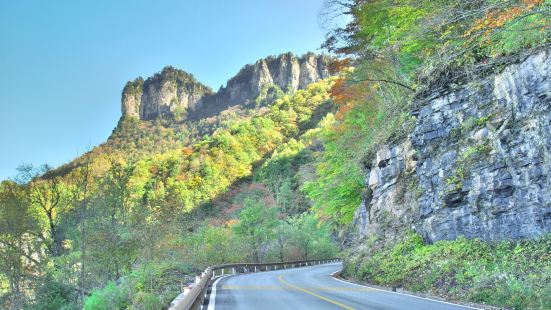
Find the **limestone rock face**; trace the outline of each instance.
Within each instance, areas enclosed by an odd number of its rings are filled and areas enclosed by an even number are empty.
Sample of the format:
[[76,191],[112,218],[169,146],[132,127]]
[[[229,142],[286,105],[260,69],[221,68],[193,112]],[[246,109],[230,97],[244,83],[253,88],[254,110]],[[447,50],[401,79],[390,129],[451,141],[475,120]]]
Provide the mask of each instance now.
[[283,90],[295,90],[302,89],[312,83],[329,76],[328,65],[329,57],[310,53],[298,58],[289,52],[275,57],[269,57],[258,61],[241,69],[237,75],[229,80],[226,87],[222,87],[217,93],[213,93],[210,88],[196,81],[192,75],[183,71],[170,67],[166,67],[159,73],[145,80],[139,78],[132,82],[128,82],[123,91],[121,103],[123,117],[134,117],[143,120],[150,120],[167,115],[179,118],[197,119],[209,115],[216,114],[221,110],[235,104],[247,104],[258,96],[264,87],[270,85],[276,85]]
[[321,78],[328,76],[327,64],[322,57],[317,57],[313,54],[307,54],[300,59],[299,88],[303,88]]
[[237,75],[229,80],[226,87],[222,88],[217,95],[219,101],[223,101],[231,103],[243,103],[258,96],[263,86],[271,84],[276,85],[283,90],[293,90],[302,89],[312,83],[324,78],[329,77],[328,64],[329,58],[326,56],[309,53],[299,58],[289,52],[275,57],[270,57],[258,61],[254,64],[245,66]]
[[[308,85],[300,85],[299,77],[301,70],[298,58],[288,52],[287,54],[283,54],[278,57],[277,60],[272,62],[273,83],[279,86],[280,88],[285,89],[289,87],[294,90],[301,88],[303,88]],[[322,74],[318,75],[316,80],[329,76],[324,71]]]
[[141,98],[143,91],[143,86],[144,80],[140,77],[133,81],[129,81],[124,88],[122,93],[121,102],[122,114],[128,116],[132,117],[139,118],[140,114],[140,110]]
[[154,119],[163,115],[176,115],[179,117],[196,109],[201,106],[203,97],[212,93],[210,88],[196,81],[194,77],[190,74],[172,67],[165,67],[162,71],[144,81],[140,78],[133,82],[129,82],[123,91],[122,100],[123,112],[123,116],[138,117],[143,120],[149,120]]
[[521,239],[535,237],[551,231],[551,50],[543,50],[507,67],[502,71],[470,82],[456,89],[448,89],[421,100],[414,105],[415,129],[405,141],[382,148],[366,170],[366,196],[356,214],[355,224],[361,236],[376,235],[391,239],[406,229],[414,229],[430,242],[463,236],[491,241],[505,239]]

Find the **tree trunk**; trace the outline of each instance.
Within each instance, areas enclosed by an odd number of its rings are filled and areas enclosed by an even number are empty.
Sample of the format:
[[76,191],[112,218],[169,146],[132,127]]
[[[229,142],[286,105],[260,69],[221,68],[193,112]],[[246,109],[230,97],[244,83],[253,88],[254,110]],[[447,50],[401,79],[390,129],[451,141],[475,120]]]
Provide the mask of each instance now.
[[53,244],[51,248],[52,256],[57,257],[58,257],[62,254],[63,244],[63,234],[62,232],[53,221],[51,214],[48,214],[49,223],[50,229],[50,237],[52,240]]

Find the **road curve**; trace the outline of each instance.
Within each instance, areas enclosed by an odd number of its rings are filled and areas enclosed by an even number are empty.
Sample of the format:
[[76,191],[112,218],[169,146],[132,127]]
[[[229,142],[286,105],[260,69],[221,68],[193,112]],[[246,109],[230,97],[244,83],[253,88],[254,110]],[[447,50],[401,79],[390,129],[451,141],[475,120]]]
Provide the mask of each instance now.
[[214,282],[208,309],[258,309],[265,310],[296,309],[345,309],[349,310],[356,309],[406,309],[410,310],[423,309],[449,310],[474,309],[469,307],[416,297],[362,286],[335,279],[331,274],[342,268],[341,262],[321,265],[274,271],[238,275],[222,278]]

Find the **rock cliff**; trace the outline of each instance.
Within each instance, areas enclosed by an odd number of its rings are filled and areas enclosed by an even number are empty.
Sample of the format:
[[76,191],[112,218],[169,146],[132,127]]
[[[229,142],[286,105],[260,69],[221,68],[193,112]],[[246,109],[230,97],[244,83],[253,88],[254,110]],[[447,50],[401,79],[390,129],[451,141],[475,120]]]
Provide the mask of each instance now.
[[454,239],[461,235],[471,238],[475,237],[490,241],[504,239],[520,239],[532,237],[551,231],[551,50],[547,49],[536,53],[483,78],[474,79],[459,87],[449,88],[417,101],[411,113],[415,118],[414,130],[407,139],[380,149],[366,168],[366,193],[353,223],[361,236],[377,236],[391,240],[407,229],[414,229],[430,242],[445,239]]
[[235,103],[244,102],[254,98],[259,95],[260,91],[264,85],[273,84],[278,86],[283,90],[293,90],[302,89],[314,82],[329,76],[327,65],[328,60],[326,56],[319,56],[312,53],[309,53],[299,58],[290,53],[286,53],[275,57],[269,57],[258,61],[254,64],[245,66],[237,75],[229,80],[226,87],[222,88],[218,94],[218,100],[231,103]]
[[180,118],[195,119],[209,116],[218,113],[229,106],[237,104],[246,104],[257,97],[265,85],[276,85],[284,90],[295,90],[304,88],[311,83],[329,76],[328,65],[329,57],[310,53],[298,58],[289,52],[275,57],[269,57],[258,61],[241,69],[237,75],[229,80],[226,86],[221,88],[217,93],[213,93],[210,88],[200,83],[190,74],[172,67],[166,67],[159,73],[145,80],[139,78],[126,84],[122,94],[121,104],[123,117],[134,117],[143,120],[151,120],[163,115],[171,115]]
[[121,102],[123,116],[127,116],[138,117],[143,120],[150,120],[158,117],[162,115],[184,114],[195,110],[201,106],[203,97],[212,94],[212,90],[208,87],[196,81],[192,75],[183,71],[169,66],[164,68],[161,72],[154,75],[146,80],[139,78],[132,82],[128,82],[123,90]]

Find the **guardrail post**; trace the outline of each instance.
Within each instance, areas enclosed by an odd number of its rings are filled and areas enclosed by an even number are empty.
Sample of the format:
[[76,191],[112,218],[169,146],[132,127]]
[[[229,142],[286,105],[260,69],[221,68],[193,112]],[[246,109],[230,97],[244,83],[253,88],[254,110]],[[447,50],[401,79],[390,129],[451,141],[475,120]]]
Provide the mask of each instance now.
[[232,267],[232,274],[235,274],[236,272],[236,271],[235,267]]
[[189,286],[185,286],[183,290],[183,294],[185,295],[189,293],[191,290],[191,289]]

